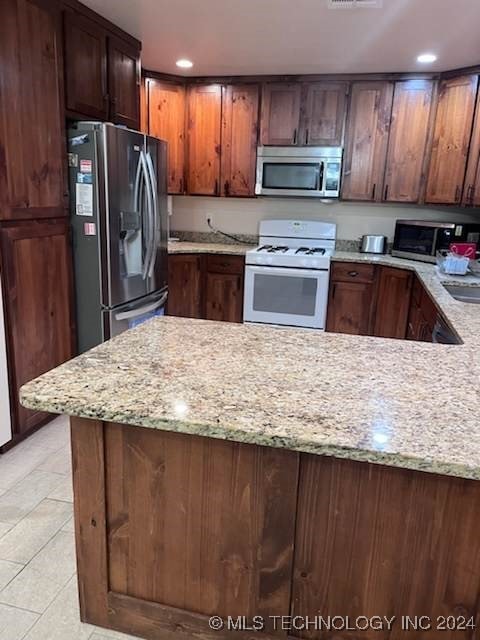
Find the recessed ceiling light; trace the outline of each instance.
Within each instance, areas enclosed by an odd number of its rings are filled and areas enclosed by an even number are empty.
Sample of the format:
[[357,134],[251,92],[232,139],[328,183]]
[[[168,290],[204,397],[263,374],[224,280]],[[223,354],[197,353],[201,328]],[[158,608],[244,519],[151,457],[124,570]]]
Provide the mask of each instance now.
[[193,67],[193,63],[190,60],[186,59],[180,59],[176,61],[176,66],[187,69]]
[[430,53],[424,53],[426,54],[422,54],[417,57],[417,61],[420,63],[432,63],[436,61],[438,57],[434,54]]

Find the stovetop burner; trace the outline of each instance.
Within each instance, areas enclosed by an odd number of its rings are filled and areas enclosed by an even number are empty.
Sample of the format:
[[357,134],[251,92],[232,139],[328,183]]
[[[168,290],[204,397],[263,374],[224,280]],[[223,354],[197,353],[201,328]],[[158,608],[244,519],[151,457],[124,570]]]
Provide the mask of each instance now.
[[278,253],[283,253],[288,252],[289,248],[288,246],[280,245],[261,245],[257,250],[257,252]]
[[295,252],[295,254],[313,255],[317,254],[324,255],[325,253],[325,249],[323,248],[319,248],[299,247]]

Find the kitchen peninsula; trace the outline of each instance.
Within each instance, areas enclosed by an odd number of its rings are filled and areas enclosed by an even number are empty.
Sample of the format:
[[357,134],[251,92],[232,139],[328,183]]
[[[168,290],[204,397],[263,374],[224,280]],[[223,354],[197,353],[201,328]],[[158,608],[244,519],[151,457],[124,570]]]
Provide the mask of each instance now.
[[[417,638],[419,631],[401,629],[400,616],[430,616],[432,628],[421,636],[436,639],[447,617],[456,628],[441,631],[441,638],[476,638],[472,625],[478,623],[480,586],[480,445],[478,421],[480,308],[454,301],[435,278],[433,267],[419,265],[417,273],[464,343],[460,345],[444,345],[176,318],[159,318],[123,334],[26,385],[21,392],[24,406],[71,415],[76,537],[82,620],[151,639],[180,635],[211,640],[231,637],[252,638],[252,632],[209,629],[209,616],[262,616],[267,624],[257,637],[290,636],[320,638]],[[396,616],[393,630],[371,632],[278,630],[269,616]]]

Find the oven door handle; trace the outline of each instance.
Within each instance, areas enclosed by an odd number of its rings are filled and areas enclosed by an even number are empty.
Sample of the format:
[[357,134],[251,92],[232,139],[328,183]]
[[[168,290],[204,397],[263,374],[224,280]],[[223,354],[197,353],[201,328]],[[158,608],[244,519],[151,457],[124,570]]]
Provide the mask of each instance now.
[[301,277],[302,276],[313,276],[318,277],[322,274],[329,271],[329,266],[313,269],[290,267],[273,267],[265,265],[252,265],[246,264],[246,271],[253,273],[258,273],[267,275],[286,275],[294,277],[295,276]]

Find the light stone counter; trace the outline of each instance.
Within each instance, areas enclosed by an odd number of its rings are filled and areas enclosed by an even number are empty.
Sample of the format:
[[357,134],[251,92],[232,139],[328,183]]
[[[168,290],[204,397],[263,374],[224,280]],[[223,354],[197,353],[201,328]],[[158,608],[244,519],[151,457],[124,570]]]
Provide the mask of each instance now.
[[106,343],[27,384],[21,391],[22,404],[34,409],[283,448],[476,479],[480,479],[480,305],[468,305],[454,300],[442,285],[433,265],[393,258],[337,252],[334,259],[371,262],[414,269],[461,339],[462,345],[445,345],[328,333],[296,329],[252,326],[168,317],[153,320]]
[[232,243],[211,243],[176,241],[170,241],[168,244],[168,254],[175,254],[206,253],[214,254],[233,255],[246,255],[244,254],[255,245],[238,244]]

